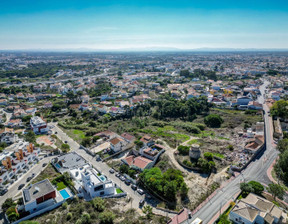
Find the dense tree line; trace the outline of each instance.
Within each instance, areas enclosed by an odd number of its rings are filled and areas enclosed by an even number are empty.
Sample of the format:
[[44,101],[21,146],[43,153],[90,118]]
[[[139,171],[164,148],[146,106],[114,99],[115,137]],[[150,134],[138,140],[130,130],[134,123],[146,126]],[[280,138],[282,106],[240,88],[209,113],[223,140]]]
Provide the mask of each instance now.
[[152,106],[156,106],[157,108],[152,116],[157,119],[172,118],[180,118],[184,120],[193,121],[191,120],[195,119],[197,114],[208,113],[209,109],[212,105],[211,104],[207,102],[207,98],[203,96],[198,98],[192,98],[188,100],[177,100],[167,95],[162,97],[159,100],[153,101],[149,104]]

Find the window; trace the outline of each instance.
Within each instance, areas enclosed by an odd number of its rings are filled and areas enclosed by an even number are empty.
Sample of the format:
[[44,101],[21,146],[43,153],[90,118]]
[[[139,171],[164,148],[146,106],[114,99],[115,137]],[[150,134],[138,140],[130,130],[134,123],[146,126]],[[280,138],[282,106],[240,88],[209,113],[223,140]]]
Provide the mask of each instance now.
[[102,185],[98,186],[97,185],[94,189],[94,191],[97,191],[105,189],[104,188],[104,186]]

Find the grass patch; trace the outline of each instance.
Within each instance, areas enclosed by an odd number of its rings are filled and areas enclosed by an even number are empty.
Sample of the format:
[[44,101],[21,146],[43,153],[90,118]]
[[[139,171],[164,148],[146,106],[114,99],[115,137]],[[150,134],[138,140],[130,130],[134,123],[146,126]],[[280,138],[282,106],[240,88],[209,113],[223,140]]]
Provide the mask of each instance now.
[[198,143],[198,139],[194,139],[190,140],[187,144],[190,145]]
[[194,134],[194,136],[201,138],[205,138],[211,136],[209,137],[214,137],[215,136],[215,132],[213,131],[201,131],[201,133],[199,134]]
[[59,191],[67,187],[63,182],[58,182],[57,185],[57,190]]
[[222,159],[226,158],[225,157],[223,154],[219,153],[212,153],[214,157],[215,156],[218,157]]
[[85,132],[81,131],[83,130],[78,130],[77,129],[73,130],[73,134],[78,135],[81,139],[85,138]]
[[123,191],[119,188],[117,188],[116,191],[117,194],[123,193]]

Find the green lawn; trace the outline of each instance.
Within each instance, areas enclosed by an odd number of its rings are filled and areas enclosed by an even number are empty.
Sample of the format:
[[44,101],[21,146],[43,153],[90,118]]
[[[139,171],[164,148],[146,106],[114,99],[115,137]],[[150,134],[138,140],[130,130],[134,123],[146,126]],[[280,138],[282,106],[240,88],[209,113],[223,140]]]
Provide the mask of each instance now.
[[123,193],[123,191],[119,188],[117,188],[116,191],[117,194]]
[[81,139],[85,138],[85,132],[84,132],[81,130],[75,130],[77,129],[73,130],[73,134],[78,135]]
[[59,191],[67,187],[63,182],[58,182],[57,185],[57,190]]

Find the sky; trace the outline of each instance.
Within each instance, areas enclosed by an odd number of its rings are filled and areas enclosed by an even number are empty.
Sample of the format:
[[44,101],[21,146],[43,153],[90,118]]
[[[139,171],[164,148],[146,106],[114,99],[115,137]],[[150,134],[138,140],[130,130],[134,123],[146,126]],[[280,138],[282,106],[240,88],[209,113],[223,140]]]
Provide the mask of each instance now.
[[160,48],[167,49],[229,48],[282,49],[288,49],[288,0],[282,0],[162,0],[68,0],[0,0],[0,50],[35,49],[104,49],[108,50],[119,49],[139,49]]

